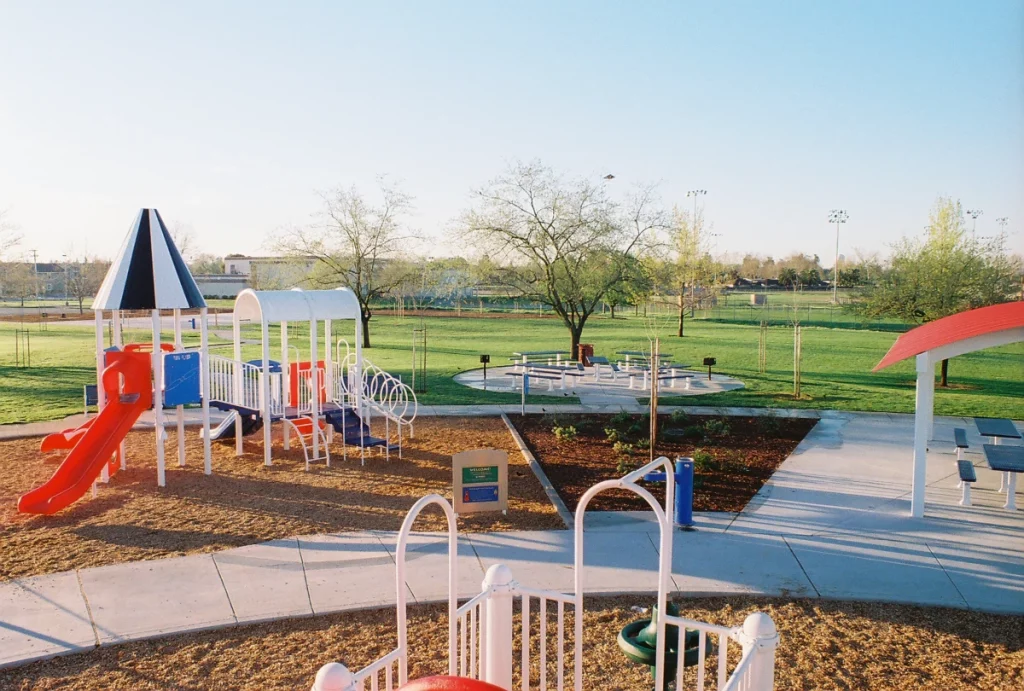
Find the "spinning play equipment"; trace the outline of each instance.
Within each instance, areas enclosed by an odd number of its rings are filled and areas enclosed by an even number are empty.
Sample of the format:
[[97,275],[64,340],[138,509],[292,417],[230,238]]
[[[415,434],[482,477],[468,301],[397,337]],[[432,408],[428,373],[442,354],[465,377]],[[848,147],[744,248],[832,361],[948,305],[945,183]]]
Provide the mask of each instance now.
[[[656,672],[657,629],[658,609],[654,606],[651,618],[638,620],[626,625],[618,634],[617,641],[619,648],[630,661],[649,666],[653,677]],[[669,680],[676,675],[679,658],[679,628],[671,628],[666,630],[667,639],[665,646],[664,666],[665,670],[665,690],[669,688]],[[699,633],[695,630],[687,630],[684,639],[684,666],[693,667],[699,660],[713,653],[713,646],[706,645],[704,650],[700,650]],[[668,603],[667,614],[674,617],[680,617],[679,609],[672,603]]]
[[[507,691],[513,688],[514,671],[518,668],[522,691],[567,688],[566,608],[572,608],[574,627],[571,643],[572,689],[578,690],[600,688],[584,681],[584,519],[587,506],[597,494],[614,489],[631,491],[644,499],[654,513],[660,528],[657,602],[650,621],[636,622],[625,629],[627,647],[639,662],[654,664],[655,689],[691,689],[727,691],[770,691],[773,687],[775,654],[779,638],[771,618],[761,612],[748,615],[742,626],[730,628],[684,618],[668,607],[667,594],[672,587],[673,531],[668,512],[674,503],[675,477],[670,460],[662,457],[620,478],[597,483],[581,496],[576,509],[574,528],[573,593],[533,588],[517,582],[509,568],[501,563],[489,566],[479,592],[459,606],[456,514],[450,504],[438,494],[428,495],[417,501],[408,513],[399,533],[395,552],[396,578],[397,648],[355,673],[336,661],[319,669],[311,691],[435,691],[442,689],[481,691],[492,687],[472,684],[481,681]],[[448,677],[408,681],[409,642],[407,628],[407,552],[413,525],[422,510],[434,504],[444,510],[448,527]],[[637,484],[645,475],[658,471],[666,472],[665,502],[661,505],[647,489]],[[670,669],[673,641],[677,642],[683,630],[685,664]],[[519,642],[513,632],[513,603],[518,600],[521,614],[518,624]],[[742,650],[737,662],[729,663],[729,649],[737,644]],[[688,664],[708,657],[708,664]],[[710,666],[713,655],[718,665]]]

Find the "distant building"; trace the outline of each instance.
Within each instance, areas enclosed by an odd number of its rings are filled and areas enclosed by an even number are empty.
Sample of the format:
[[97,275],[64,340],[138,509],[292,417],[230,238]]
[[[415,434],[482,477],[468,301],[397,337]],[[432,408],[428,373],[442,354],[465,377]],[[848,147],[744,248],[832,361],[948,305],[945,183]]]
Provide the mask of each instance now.
[[269,290],[274,289],[288,289],[301,286],[316,265],[316,257],[251,256],[238,254],[229,254],[223,259],[224,274],[201,274],[193,276],[204,297],[213,298],[233,298],[246,288]]

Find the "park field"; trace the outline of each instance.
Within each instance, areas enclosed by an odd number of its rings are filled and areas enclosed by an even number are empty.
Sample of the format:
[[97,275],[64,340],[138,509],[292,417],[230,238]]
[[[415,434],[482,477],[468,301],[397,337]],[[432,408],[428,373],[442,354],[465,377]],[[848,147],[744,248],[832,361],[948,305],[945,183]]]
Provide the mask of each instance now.
[[[700,319],[687,321],[685,338],[674,337],[674,320],[668,315],[646,319],[626,313],[614,319],[595,315],[585,328],[583,342],[594,343],[596,353],[613,357],[617,350],[649,349],[649,337],[660,336],[662,352],[671,353],[674,361],[699,364],[705,356],[718,359],[715,371],[738,378],[747,386],[743,390],[682,398],[683,404],[903,412],[914,411],[914,366],[910,360],[878,373],[870,372],[898,336],[881,330],[803,327],[802,398],[792,396],[793,362],[793,329],[783,325],[769,327],[766,372],[757,372],[759,327]],[[412,370],[412,330],[422,322],[427,328],[428,392],[419,396],[421,404],[518,403],[519,395],[471,390],[452,381],[453,374],[479,366],[479,354],[490,353],[492,366],[506,363],[512,350],[569,349],[568,331],[554,318],[517,315],[457,317],[375,317],[371,323],[372,348],[366,351],[367,359],[408,381]],[[81,410],[82,385],[94,382],[94,331],[88,327],[51,324],[45,332],[31,324],[32,367],[14,367],[15,323],[0,322],[0,424],[56,419]],[[1024,418],[1024,347],[1023,343],[962,356],[949,363],[950,388],[937,390],[935,412],[942,415],[988,416]],[[211,336],[212,351],[230,355],[230,327],[220,326]],[[292,324],[289,342],[308,354],[308,327]],[[125,342],[151,340],[141,321],[138,328],[125,330]],[[531,396],[531,401],[555,405],[577,399]],[[352,339],[351,323],[335,323],[335,335]],[[242,352],[245,359],[259,357],[259,345],[247,344]],[[188,330],[185,335],[186,346],[198,344],[198,332]],[[245,339],[258,339],[258,330],[246,327]],[[271,330],[275,353],[279,352],[277,328]]]

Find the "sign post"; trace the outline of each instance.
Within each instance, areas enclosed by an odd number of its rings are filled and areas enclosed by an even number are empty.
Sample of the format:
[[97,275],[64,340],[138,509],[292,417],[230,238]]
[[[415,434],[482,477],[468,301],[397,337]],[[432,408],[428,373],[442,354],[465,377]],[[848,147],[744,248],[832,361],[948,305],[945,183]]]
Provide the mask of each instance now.
[[507,514],[508,494],[508,478],[507,474],[508,456],[505,451],[493,449],[480,449],[461,452],[453,455],[453,508],[457,514],[464,514],[491,511],[501,511]]

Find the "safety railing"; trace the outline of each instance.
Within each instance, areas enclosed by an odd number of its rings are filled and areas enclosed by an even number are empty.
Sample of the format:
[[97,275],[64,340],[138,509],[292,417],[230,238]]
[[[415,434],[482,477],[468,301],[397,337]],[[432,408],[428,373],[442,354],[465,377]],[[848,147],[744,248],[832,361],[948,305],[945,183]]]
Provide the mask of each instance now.
[[247,363],[216,355],[209,355],[210,375],[210,400],[223,402],[253,410],[261,410],[262,393],[261,389],[262,373],[258,367]]
[[[653,510],[661,527],[655,660],[666,661],[666,626],[679,628],[674,690],[708,691],[709,686],[719,691],[771,691],[774,686],[774,665],[778,636],[771,618],[761,612],[749,615],[741,627],[729,628],[665,613],[671,573],[672,531],[666,508],[671,507],[675,489],[671,462],[664,456],[620,478],[597,483],[581,497],[577,507],[575,527],[574,593],[570,594],[521,587],[506,566],[497,563],[487,570],[482,591],[460,607],[456,607],[457,557],[454,510],[439,495],[428,495],[417,502],[409,512],[399,534],[396,561],[398,612],[398,648],[354,675],[337,662],[323,667],[318,673],[312,691],[331,689],[354,691],[365,689],[365,681],[370,678],[373,690],[394,691],[395,675],[391,668],[397,667],[397,685],[407,682],[408,644],[406,626],[406,546],[413,521],[424,507],[434,503],[444,507],[449,529],[449,674],[481,680],[511,690],[515,655],[513,633],[513,602],[518,596],[521,606],[521,636],[519,658],[522,691],[566,688],[566,605],[573,608],[574,634],[572,643],[573,689],[583,691],[583,520],[587,504],[601,491],[623,488],[643,497]],[[637,481],[660,467],[666,471],[666,501],[663,508]],[[686,631],[698,632],[697,663],[686,668]],[[742,646],[742,656],[730,674],[728,657],[731,641]],[[656,665],[655,689],[666,688],[666,664]],[[536,688],[532,678],[534,647],[538,658]],[[549,663],[554,645],[555,677],[549,680]],[[555,609],[554,633],[550,630],[551,607]],[[717,647],[717,660],[706,660],[713,649]],[[384,687],[377,686],[382,670],[385,674]]]

